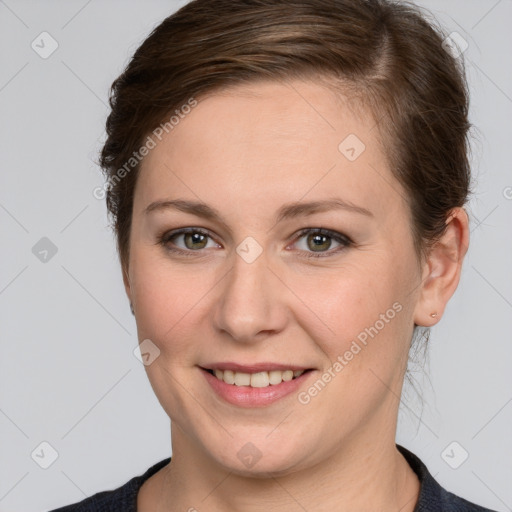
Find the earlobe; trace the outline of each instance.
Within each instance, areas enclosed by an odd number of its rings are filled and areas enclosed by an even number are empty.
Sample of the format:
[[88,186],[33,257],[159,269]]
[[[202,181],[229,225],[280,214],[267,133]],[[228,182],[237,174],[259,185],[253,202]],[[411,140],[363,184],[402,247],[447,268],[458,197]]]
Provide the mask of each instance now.
[[421,291],[414,311],[414,322],[418,325],[428,327],[435,325],[441,317],[448,301],[454,293],[459,283],[463,260],[467,252],[469,241],[468,215],[463,208],[457,207],[451,211],[447,219],[444,233],[431,249],[424,265],[424,271],[421,286]]

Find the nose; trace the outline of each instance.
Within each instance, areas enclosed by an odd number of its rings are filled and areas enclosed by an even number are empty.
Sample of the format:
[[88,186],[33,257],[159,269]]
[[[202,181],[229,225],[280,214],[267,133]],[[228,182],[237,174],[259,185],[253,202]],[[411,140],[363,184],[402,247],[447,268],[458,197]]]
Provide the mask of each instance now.
[[268,267],[267,259],[264,252],[256,260],[249,263],[237,254],[233,255],[234,265],[222,281],[215,304],[215,311],[213,317],[216,329],[229,334],[231,338],[239,342],[249,344],[258,342],[283,330],[287,321],[287,312],[285,302],[286,291],[280,281]]

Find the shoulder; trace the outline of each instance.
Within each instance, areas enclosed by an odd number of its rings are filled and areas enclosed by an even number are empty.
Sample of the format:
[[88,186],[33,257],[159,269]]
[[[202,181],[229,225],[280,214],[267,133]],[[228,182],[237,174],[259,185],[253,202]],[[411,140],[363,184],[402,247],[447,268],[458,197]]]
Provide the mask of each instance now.
[[444,489],[432,476],[423,462],[413,453],[401,446],[397,445],[397,447],[412,468],[418,476],[421,485],[419,499],[414,512],[497,512],[468,501]]
[[170,462],[171,458],[169,457],[157,463],[149,468],[144,474],[134,477],[123,485],[115,489],[97,493],[79,502],[55,509],[50,512],[128,512],[136,512],[137,494],[143,483],[159,470]]
[[441,489],[441,497],[442,509],[451,512],[497,512],[468,501],[442,488]]

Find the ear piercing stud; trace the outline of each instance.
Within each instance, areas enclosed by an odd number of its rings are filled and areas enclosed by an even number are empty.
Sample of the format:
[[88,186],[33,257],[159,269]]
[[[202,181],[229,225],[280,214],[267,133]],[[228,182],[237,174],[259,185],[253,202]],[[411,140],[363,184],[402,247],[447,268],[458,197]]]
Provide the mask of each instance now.
[[133,306],[131,302],[130,303],[130,308],[132,315],[135,315]]
[[432,318],[436,318],[438,315],[438,314],[436,311],[435,313],[431,313],[430,315]]

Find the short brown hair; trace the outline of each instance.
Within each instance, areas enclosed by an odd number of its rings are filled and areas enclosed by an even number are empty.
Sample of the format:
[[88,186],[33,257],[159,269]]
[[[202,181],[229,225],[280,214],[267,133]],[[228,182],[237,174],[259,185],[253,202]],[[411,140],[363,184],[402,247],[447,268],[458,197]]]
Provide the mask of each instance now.
[[391,170],[403,187],[410,207],[414,240],[419,256],[444,232],[446,219],[450,210],[465,203],[469,193],[470,173],[468,159],[468,95],[464,72],[460,61],[443,49],[443,33],[414,4],[385,0],[193,0],[158,25],[136,51],[123,73],[113,82],[110,94],[111,111],[106,122],[107,138],[101,153],[100,164],[107,178],[107,207],[112,218],[123,272],[128,268],[130,232],[134,193],[140,162],[134,160],[128,169],[126,164],[152,131],[189,100],[224,87],[261,80],[278,80],[294,78],[317,79],[327,77],[364,101],[379,122],[379,131],[385,141]]

